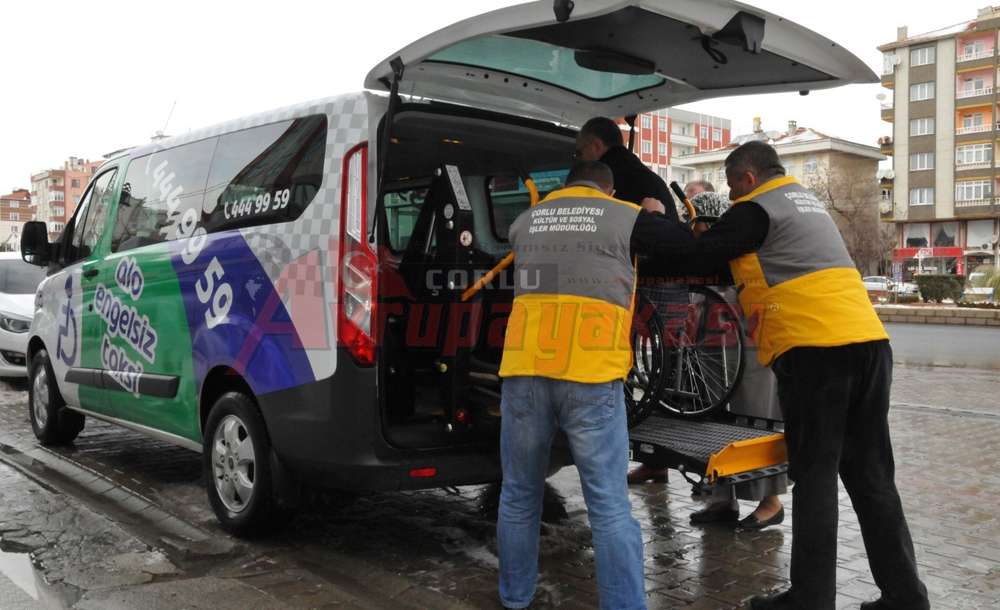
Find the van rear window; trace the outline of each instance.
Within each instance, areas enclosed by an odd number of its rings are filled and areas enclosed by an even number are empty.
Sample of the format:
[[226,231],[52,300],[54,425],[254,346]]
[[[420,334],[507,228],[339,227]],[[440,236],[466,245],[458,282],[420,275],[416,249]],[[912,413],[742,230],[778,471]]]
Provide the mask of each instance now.
[[653,74],[633,75],[592,70],[578,65],[576,58],[576,50],[531,39],[499,35],[488,35],[461,41],[428,57],[428,61],[457,64],[494,70],[529,78],[563,88],[588,98],[598,100],[606,100],[637,91],[662,85],[665,81],[663,77]]

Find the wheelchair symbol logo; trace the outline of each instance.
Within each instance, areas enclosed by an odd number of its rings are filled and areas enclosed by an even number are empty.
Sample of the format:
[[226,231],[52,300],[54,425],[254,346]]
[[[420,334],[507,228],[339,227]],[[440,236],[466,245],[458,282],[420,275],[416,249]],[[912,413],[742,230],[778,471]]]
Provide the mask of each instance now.
[[[78,327],[72,303],[73,291],[73,281],[71,276],[66,279],[65,285],[66,301],[61,310],[63,317],[59,327],[59,334],[57,344],[57,357],[68,365],[74,364],[76,358],[78,345]],[[71,350],[66,346],[72,345]]]

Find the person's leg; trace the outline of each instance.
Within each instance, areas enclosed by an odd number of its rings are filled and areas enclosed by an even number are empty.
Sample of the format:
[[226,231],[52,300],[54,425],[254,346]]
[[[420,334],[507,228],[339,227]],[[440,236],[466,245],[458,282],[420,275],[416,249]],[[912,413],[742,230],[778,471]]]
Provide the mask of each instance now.
[[622,382],[616,381],[602,384],[586,384],[559,381],[563,398],[558,401],[559,426],[565,431],[579,473],[593,536],[601,608],[624,610],[645,608],[645,587],[643,563],[643,546],[640,526],[632,516],[626,480],[628,465],[628,435]]
[[790,575],[791,584],[790,595],[773,608],[808,608],[812,610],[834,610],[836,595],[837,528],[839,516],[838,493],[838,470],[846,421],[851,382],[843,348],[796,348],[783,355],[773,368],[777,376],[779,400],[785,421],[785,438],[788,451],[789,475],[794,482],[792,553]]
[[504,380],[502,389],[501,412],[501,459],[503,476],[497,526],[497,538],[499,561],[499,591],[503,606],[510,608],[524,608],[529,605],[534,595],[537,580],[539,535],[545,477],[556,427],[555,415],[550,398],[549,380],[535,377],[512,377]]
[[892,363],[892,353],[887,341],[859,345],[855,365],[860,382],[856,386],[851,406],[840,469],[841,477],[850,496],[859,521],[874,580],[879,587],[887,607],[902,609],[922,610],[929,607],[926,588],[919,580],[912,541],[894,479],[894,461],[888,424]]
[[706,508],[692,513],[689,518],[691,524],[726,523],[734,523],[738,521],[739,515],[739,506],[736,489],[733,485],[727,488],[715,490],[710,499]]

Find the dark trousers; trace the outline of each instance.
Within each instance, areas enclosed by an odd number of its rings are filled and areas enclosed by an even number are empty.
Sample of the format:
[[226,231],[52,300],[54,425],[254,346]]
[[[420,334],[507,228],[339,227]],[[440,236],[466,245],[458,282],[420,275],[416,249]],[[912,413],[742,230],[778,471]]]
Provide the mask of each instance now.
[[790,477],[793,481],[793,530],[791,568],[792,598],[803,608],[818,610],[835,609],[836,585],[837,535],[839,513],[837,476],[843,481],[858,517],[871,570],[884,600],[899,609],[920,610],[929,608],[926,589],[918,577],[913,545],[894,480],[894,463],[887,420],[892,372],[892,352],[887,340],[824,348],[793,348],[777,359],[772,368],[777,377],[779,399],[784,418]]

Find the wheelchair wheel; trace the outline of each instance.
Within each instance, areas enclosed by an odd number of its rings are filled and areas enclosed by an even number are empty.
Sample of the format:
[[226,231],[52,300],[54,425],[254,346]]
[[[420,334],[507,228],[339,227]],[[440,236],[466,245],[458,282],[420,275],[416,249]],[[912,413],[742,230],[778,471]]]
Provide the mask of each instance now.
[[711,288],[693,286],[689,288],[687,305],[672,306],[666,317],[663,342],[667,357],[666,368],[660,388],[658,407],[673,415],[688,418],[705,417],[723,408],[727,403],[741,377],[744,364],[744,334],[738,305],[727,302],[723,296]]
[[643,421],[657,408],[658,398],[664,378],[666,355],[664,340],[664,330],[655,307],[640,294],[636,296],[631,333],[631,342],[633,353],[633,365],[624,383],[626,407],[629,427],[634,427]]

